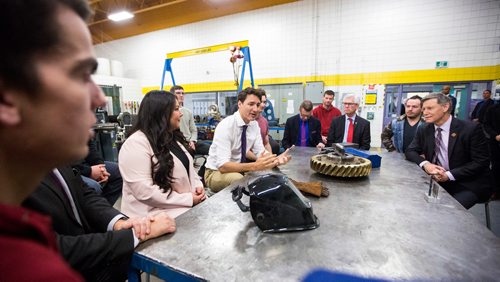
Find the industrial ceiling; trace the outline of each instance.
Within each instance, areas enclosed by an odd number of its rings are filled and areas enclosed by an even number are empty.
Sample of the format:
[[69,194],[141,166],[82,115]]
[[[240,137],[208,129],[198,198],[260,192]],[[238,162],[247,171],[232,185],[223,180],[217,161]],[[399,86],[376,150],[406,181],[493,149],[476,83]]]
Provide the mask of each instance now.
[[[298,1],[296,0],[89,0],[90,5],[94,11],[93,17],[89,20],[88,25],[92,34],[93,43],[96,44],[167,28],[214,18],[233,14]],[[108,15],[123,10],[127,10],[134,14],[134,18],[119,22],[113,22],[107,18]]]

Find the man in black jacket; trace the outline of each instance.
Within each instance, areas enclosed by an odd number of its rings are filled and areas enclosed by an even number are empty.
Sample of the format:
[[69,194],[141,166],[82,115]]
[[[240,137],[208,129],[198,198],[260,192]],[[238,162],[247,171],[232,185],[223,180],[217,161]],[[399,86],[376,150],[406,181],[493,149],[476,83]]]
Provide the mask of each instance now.
[[327,146],[330,146],[334,143],[354,143],[358,144],[360,149],[369,150],[371,141],[370,128],[370,122],[356,114],[356,112],[359,106],[359,97],[352,94],[349,94],[343,97],[343,106],[345,114],[333,120],[330,126],[327,141]]
[[321,125],[320,121],[312,116],[313,107],[312,102],[308,100],[304,100],[299,107],[299,114],[298,114],[287,119],[285,127],[284,136],[282,142],[282,146],[286,149],[291,147],[292,145],[313,147],[320,146],[324,147],[321,136]]
[[487,143],[481,125],[468,121],[458,119],[451,117],[451,107],[452,103],[449,97],[441,93],[433,93],[428,95],[422,100],[423,114],[426,124],[419,128],[415,137],[406,152],[407,159],[416,163],[462,205],[468,209],[475,204],[486,200],[490,197],[492,188]]
[[89,152],[86,158],[75,165],[73,167],[79,170],[82,176],[82,180],[90,187],[94,189],[99,194],[105,198],[112,206],[121,195],[122,192],[123,180],[120,173],[118,165],[116,162],[104,161],[98,149],[95,139],[92,139],[88,141]]
[[494,103],[494,102],[491,98],[491,91],[487,89],[483,91],[483,101],[478,102],[475,107],[471,115],[471,120],[475,122],[484,123],[485,116],[488,110]]
[[497,104],[490,107],[487,112],[484,119],[484,130],[488,133],[489,137],[489,141],[490,155],[491,165],[494,178],[494,199],[500,199],[500,104]]
[[124,281],[127,275],[127,271],[134,248],[142,241],[175,231],[175,221],[163,213],[145,218],[128,218],[115,209],[103,198],[83,183],[77,170],[67,167],[52,170],[52,174],[47,175],[34,193],[24,201],[23,206],[51,216],[53,221],[54,229],[58,235],[57,239],[60,251],[69,264],[89,281]]

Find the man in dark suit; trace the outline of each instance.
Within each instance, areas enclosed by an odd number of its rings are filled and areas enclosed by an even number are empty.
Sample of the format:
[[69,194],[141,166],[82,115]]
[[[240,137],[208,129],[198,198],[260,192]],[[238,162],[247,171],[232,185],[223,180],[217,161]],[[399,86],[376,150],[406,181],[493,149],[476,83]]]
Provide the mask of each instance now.
[[444,85],[442,88],[442,89],[441,93],[445,95],[449,98],[450,98],[451,102],[451,112],[450,112],[452,117],[456,116],[455,115],[455,111],[457,103],[457,98],[451,95],[450,96],[451,86],[449,85]]
[[473,122],[456,119],[451,116],[451,99],[442,93],[433,93],[426,96],[423,100],[423,114],[427,124],[420,127],[413,141],[406,152],[407,159],[416,163],[462,205],[468,209],[476,203],[487,200],[491,194],[491,184],[487,143],[481,126]]
[[471,120],[475,122],[478,122],[483,124],[485,121],[485,116],[491,106],[494,105],[494,101],[491,98],[491,91],[487,89],[483,91],[483,101],[478,102],[475,107],[471,115]]
[[485,115],[484,120],[484,128],[489,136],[489,140],[490,156],[492,172],[494,180],[493,184],[494,190],[494,194],[492,198],[496,200],[500,199],[500,104],[495,104],[490,107]]
[[84,184],[77,170],[70,167],[63,167],[52,171],[42,182],[34,193],[24,201],[23,206],[51,216],[53,220],[53,227],[58,235],[57,240],[61,254],[72,267],[79,272],[89,281],[124,281],[127,275],[127,271],[134,248],[140,242],[148,239],[157,237],[175,230],[175,221],[165,214],[158,214],[153,217],[130,219],[115,209],[102,197],[91,188]]
[[370,148],[371,137],[370,132],[370,122],[356,115],[359,105],[359,98],[353,94],[344,95],[343,101],[344,115],[334,119],[331,124],[328,134],[327,142],[327,146],[331,146],[334,143],[354,143],[358,144],[360,149],[369,150]]
[[293,145],[297,146],[320,147],[324,147],[324,145],[321,141],[321,125],[320,121],[312,116],[313,107],[312,102],[308,100],[304,100],[299,107],[299,114],[288,118],[286,122],[284,136],[282,142],[283,148],[287,149]]

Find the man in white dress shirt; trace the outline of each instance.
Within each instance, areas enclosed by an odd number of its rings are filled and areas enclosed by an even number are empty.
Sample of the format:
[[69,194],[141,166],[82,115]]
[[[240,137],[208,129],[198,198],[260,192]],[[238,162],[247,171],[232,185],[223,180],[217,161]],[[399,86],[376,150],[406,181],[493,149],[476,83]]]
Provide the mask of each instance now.
[[213,142],[210,148],[206,165],[205,178],[206,184],[212,192],[217,192],[228,186],[235,181],[243,177],[242,173],[250,171],[256,171],[270,169],[276,166],[280,163],[286,163],[288,159],[279,158],[265,150],[260,133],[259,124],[255,121],[261,101],[261,95],[256,89],[248,87],[239,93],[238,98],[238,111],[222,120],[218,125],[215,131]]

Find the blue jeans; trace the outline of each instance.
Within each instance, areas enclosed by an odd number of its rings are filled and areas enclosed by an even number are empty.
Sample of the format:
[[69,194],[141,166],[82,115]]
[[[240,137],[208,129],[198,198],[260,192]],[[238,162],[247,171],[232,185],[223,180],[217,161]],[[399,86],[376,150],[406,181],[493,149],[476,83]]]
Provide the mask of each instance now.
[[94,180],[86,176],[82,176],[82,180],[90,187],[95,190],[98,194],[102,195],[112,206],[122,194],[122,190],[123,180],[120,173],[119,168],[117,163],[113,162],[105,161],[104,163],[107,170],[110,174],[109,178],[107,182],[101,184]]

